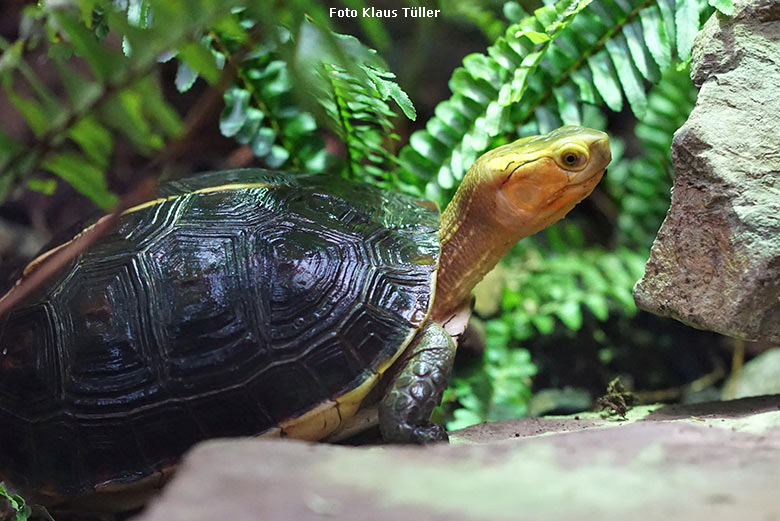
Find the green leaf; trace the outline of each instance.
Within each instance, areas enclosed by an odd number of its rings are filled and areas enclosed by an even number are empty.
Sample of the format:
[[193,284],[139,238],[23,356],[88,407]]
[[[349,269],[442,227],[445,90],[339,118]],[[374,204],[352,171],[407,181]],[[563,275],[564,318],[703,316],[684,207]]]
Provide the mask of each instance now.
[[116,81],[119,72],[125,58],[121,55],[110,51],[101,45],[92,32],[88,30],[77,21],[72,18],[64,11],[55,11],[53,15],[62,28],[68,41],[72,44],[76,51],[86,59],[90,65],[97,78],[104,82],[111,80]]
[[18,508],[18,504],[16,500],[12,495],[8,494],[8,493],[1,483],[0,484],[0,496],[7,499],[11,504],[12,507],[16,509]]
[[397,103],[404,113],[405,116],[411,120],[416,120],[416,111],[408,95],[402,90],[398,84],[383,77],[384,76],[394,77],[394,75],[386,72],[378,71],[370,67],[361,67],[373,81],[379,93],[382,100],[392,98]]
[[652,82],[656,81],[660,78],[659,70],[653,60],[646,44],[642,26],[639,21],[635,21],[623,27],[624,36],[630,52],[630,56],[634,65],[644,78]]
[[[296,72],[300,81],[307,85],[307,92],[323,110],[316,115],[343,140],[347,148],[344,175],[382,184],[388,182],[392,175],[389,171],[394,159],[386,149],[388,141],[398,139],[398,135],[392,131],[393,125],[391,118],[395,116],[386,100],[393,99],[410,119],[416,117],[413,105],[408,97],[393,80],[394,76],[374,50],[366,48],[356,38],[335,34],[306,21],[301,28],[296,49]],[[279,90],[289,90],[289,82],[286,77],[286,68],[279,68]],[[275,93],[263,90],[263,98],[277,97]],[[277,135],[284,138],[285,134],[275,129]]]
[[447,429],[451,431],[453,430],[457,430],[481,423],[484,419],[482,416],[475,412],[464,408],[460,408],[455,410],[453,413],[454,419],[447,423]]
[[575,86],[568,84],[556,89],[553,91],[559,113],[562,120],[565,125],[581,125],[582,121],[580,110],[580,105],[578,101]]
[[92,116],[86,116],[73,126],[69,134],[72,139],[77,142],[89,159],[103,169],[108,167],[109,161],[113,148],[113,141],[109,132]]
[[664,69],[668,68],[671,62],[671,52],[669,38],[664,27],[659,10],[655,7],[650,7],[641,11],[640,18],[644,35],[644,41],[648,49],[659,68]]
[[272,128],[261,128],[252,140],[250,146],[255,156],[264,157],[271,152],[272,147],[276,137],[276,136]]
[[213,29],[216,33],[240,43],[245,43],[249,36],[245,29],[238,18],[235,13],[231,13],[221,18],[214,24]]
[[709,5],[715,8],[723,14],[727,16],[733,16],[735,12],[733,0],[708,0]]
[[527,79],[530,72],[529,67],[515,69],[513,73],[512,81],[508,84],[505,84],[499,92],[498,102],[502,105],[507,106],[519,101],[527,88]]
[[93,16],[93,10],[97,5],[99,0],[78,0],[79,7],[82,21],[87,28],[92,28]]
[[247,118],[248,103],[250,98],[250,93],[243,89],[232,87],[224,94],[225,106],[220,117],[220,130],[223,135],[227,137],[234,137],[242,128]]
[[179,48],[179,59],[185,63],[189,68],[212,84],[218,80],[220,74],[213,53],[201,42],[191,42]]
[[8,96],[14,106],[21,112],[36,135],[40,138],[52,129],[63,123],[67,116],[66,111],[37,75],[32,70],[28,65],[24,64],[19,66],[26,82],[32,88],[33,97],[25,97],[18,94],[13,83],[13,75],[9,74],[2,75],[2,82]]
[[676,0],[657,0],[657,4],[663,23],[663,28],[671,47],[675,46],[677,42],[675,14],[676,12]]
[[27,188],[33,191],[41,192],[46,195],[53,195],[56,190],[57,186],[57,181],[54,179],[44,179],[32,178],[27,180]]
[[588,60],[591,72],[593,73],[593,81],[597,90],[602,97],[609,108],[615,112],[620,112],[622,109],[622,97],[620,88],[618,83],[615,79],[617,75],[606,52],[600,52]]
[[583,303],[599,320],[603,321],[607,320],[609,313],[609,308],[607,299],[603,294],[597,293],[588,293],[583,298]]
[[522,7],[518,2],[512,0],[503,4],[503,13],[505,17],[508,21],[512,23],[516,23],[529,16],[528,14]]
[[362,16],[362,12],[364,8],[369,8],[369,4],[364,0],[343,0],[344,6],[359,11],[361,15],[358,20],[362,28],[371,41],[372,44],[381,50],[387,49],[390,44],[390,38],[382,23],[382,19],[378,17],[366,16]]
[[368,66],[378,70],[387,70],[387,66],[383,59],[373,50],[365,46],[355,37],[348,35],[342,35],[321,28],[307,19],[300,28],[296,50],[296,57],[298,69],[307,77],[311,78],[312,74],[320,69],[323,63],[336,66],[358,77],[361,73],[359,66]]
[[290,157],[290,153],[282,147],[274,144],[271,148],[270,152],[265,158],[268,165],[272,168],[279,168]]
[[463,66],[473,77],[482,79],[491,84],[494,88],[498,88],[501,80],[499,74],[493,67],[490,59],[482,54],[474,53],[466,56],[463,60]]
[[100,207],[106,209],[110,208],[116,204],[118,199],[115,195],[108,191],[103,171],[90,162],[87,158],[79,154],[67,152],[49,157],[43,164],[44,168],[60,177],[70,184],[78,191],[88,197]]
[[162,147],[163,143],[162,137],[153,130],[145,114],[145,97],[141,94],[132,90],[123,90],[115,98],[106,103],[103,112],[103,120],[126,136],[142,151],[146,153]]
[[[468,55],[463,66],[454,72],[449,83],[454,96],[437,106],[436,115],[452,130],[443,141],[439,135],[430,140],[412,140],[399,154],[402,168],[398,175],[421,186],[427,184],[424,189],[426,195],[437,197],[440,204],[445,204],[455,185],[462,177],[466,169],[515,118],[516,106],[526,106],[523,102],[530,85],[535,83],[556,84],[535,79],[539,67],[556,38],[591,1],[560,0],[553,5],[538,9],[532,16],[510,27],[487,51],[486,55]],[[567,110],[566,119],[570,121],[577,119],[577,104],[569,105],[570,89],[563,89],[557,98]],[[545,123],[553,123],[558,120],[557,114],[534,107],[528,111],[529,116],[548,117]],[[420,155],[429,161],[421,163],[408,149],[413,149],[422,144],[426,150],[415,150]],[[569,65],[560,57],[558,65],[564,69]],[[444,186],[433,186],[441,181]]]
[[698,34],[700,25],[699,22],[699,0],[676,0],[676,4],[675,21],[677,37],[677,46],[678,54],[683,61],[687,61],[691,55],[691,51],[695,37]]
[[178,65],[175,80],[175,84],[179,92],[186,92],[193,86],[198,77],[198,73],[185,63],[181,61]]
[[611,57],[624,91],[629,102],[630,107],[638,119],[642,119],[646,113],[647,107],[647,100],[642,79],[629,57],[629,50],[626,42],[623,37],[618,37],[607,41],[606,46],[608,52]]
[[167,137],[174,137],[179,136],[184,129],[184,124],[178,114],[173,108],[165,99],[157,78],[153,76],[146,76],[133,85],[132,90],[140,96],[144,101],[144,113],[150,122]]
[[538,44],[550,41],[552,39],[546,34],[541,32],[531,31],[524,31],[516,33],[516,37],[524,36],[530,40],[533,44]]
[[129,23],[135,27],[146,28],[148,25],[148,18],[150,7],[150,2],[145,0],[130,0],[127,11],[127,18]]
[[571,78],[573,82],[579,89],[579,100],[586,103],[595,104],[599,98],[594,86],[591,73],[588,68],[584,68],[579,71],[572,73]]
[[[264,113],[253,107],[249,107],[246,111],[246,118],[238,133],[234,135],[234,139],[241,144],[248,144],[257,134],[260,129],[265,117]],[[228,124],[227,130],[232,132],[232,127]]]
[[31,129],[37,137],[41,137],[48,131],[49,127],[50,119],[42,105],[34,100],[20,96],[13,91],[6,88],[6,92],[10,101],[13,105],[21,114],[25,119]]
[[67,92],[68,98],[74,111],[81,111],[90,106],[103,94],[104,90],[101,84],[90,79],[81,74],[71,63],[67,63],[58,60],[56,63],[57,69]]
[[285,136],[292,137],[300,136],[315,131],[317,127],[316,122],[312,115],[308,113],[299,113],[287,120],[284,129]]
[[18,66],[20,62],[24,48],[25,40],[23,39],[19,39],[9,46],[3,49],[3,53],[0,56],[0,76],[10,72]]
[[0,172],[4,171],[5,164],[10,158],[20,150],[20,145],[3,131],[4,130],[0,129]]
[[531,321],[541,334],[544,335],[550,334],[554,329],[555,325],[554,320],[551,316],[547,315],[535,315],[531,317]]
[[[32,509],[26,502],[23,497],[17,494],[10,495],[1,484],[0,486],[0,497],[4,498],[15,512],[13,517],[8,519],[8,521],[26,521],[32,516]],[[47,512],[44,511],[43,519],[51,519]]]

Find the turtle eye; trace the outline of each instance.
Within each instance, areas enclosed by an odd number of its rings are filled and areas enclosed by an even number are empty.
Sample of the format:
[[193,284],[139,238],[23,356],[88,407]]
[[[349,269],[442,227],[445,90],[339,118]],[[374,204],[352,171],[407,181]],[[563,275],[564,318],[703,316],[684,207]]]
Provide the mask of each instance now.
[[558,162],[561,167],[570,170],[578,170],[584,167],[588,160],[587,154],[583,151],[577,149],[569,148],[562,151],[558,156]]

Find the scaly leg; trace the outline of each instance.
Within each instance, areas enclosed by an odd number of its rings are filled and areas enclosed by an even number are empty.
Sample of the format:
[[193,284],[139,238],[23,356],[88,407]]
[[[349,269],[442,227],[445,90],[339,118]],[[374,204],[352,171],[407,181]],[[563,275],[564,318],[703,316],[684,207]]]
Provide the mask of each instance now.
[[408,349],[411,354],[406,356],[404,365],[389,386],[385,397],[379,407],[379,426],[385,441],[395,443],[413,443],[422,444],[449,440],[445,429],[429,421],[434,408],[441,402],[442,395],[448,383],[456,350],[456,345],[450,336],[441,326],[431,321],[426,324]]

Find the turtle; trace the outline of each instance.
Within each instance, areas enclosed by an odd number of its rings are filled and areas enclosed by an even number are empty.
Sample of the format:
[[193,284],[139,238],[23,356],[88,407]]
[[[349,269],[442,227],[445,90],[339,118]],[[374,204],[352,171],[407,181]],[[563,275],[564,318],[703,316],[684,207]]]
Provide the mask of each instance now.
[[[544,135],[523,138],[487,152],[474,162],[442,215],[434,203],[367,184],[321,174],[287,173],[255,168],[210,172],[162,185],[153,199],[123,211],[117,227],[86,249],[0,320],[0,480],[43,505],[138,505],[167,479],[184,453],[198,441],[216,437],[253,436],[284,437],[315,441],[332,439],[354,427],[360,411],[371,410],[386,442],[423,444],[448,440],[445,429],[429,421],[450,376],[458,335],[469,315],[472,288],[518,240],[555,223],[595,188],[611,158],[607,134],[583,127],[565,126]],[[5,297],[43,264],[56,245],[32,260]],[[90,230],[91,223],[68,239]]]

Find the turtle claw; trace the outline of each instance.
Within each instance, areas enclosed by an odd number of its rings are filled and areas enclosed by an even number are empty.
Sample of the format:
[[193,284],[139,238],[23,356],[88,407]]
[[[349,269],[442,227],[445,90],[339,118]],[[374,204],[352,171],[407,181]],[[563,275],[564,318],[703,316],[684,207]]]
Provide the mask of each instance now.
[[429,422],[421,425],[399,424],[391,431],[384,433],[385,441],[392,443],[426,445],[434,443],[445,442],[449,441],[448,435],[446,431],[442,426]]
[[413,429],[410,441],[414,443],[424,445],[432,443],[445,442],[450,441],[446,431],[441,425],[430,423],[423,426],[419,426]]

